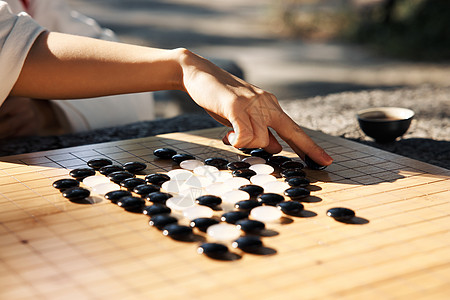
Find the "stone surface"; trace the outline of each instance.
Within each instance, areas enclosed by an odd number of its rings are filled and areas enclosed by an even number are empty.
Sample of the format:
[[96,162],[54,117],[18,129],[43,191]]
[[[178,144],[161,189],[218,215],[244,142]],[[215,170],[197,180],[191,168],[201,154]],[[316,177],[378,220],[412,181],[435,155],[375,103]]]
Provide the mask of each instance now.
[[178,219],[174,217],[167,214],[159,214],[151,217],[149,223],[150,226],[153,226],[161,230],[167,225],[169,224],[173,224],[178,222]]
[[110,165],[102,167],[99,170],[100,174],[107,176],[108,175],[111,173],[119,171],[123,171],[123,170],[122,166],[114,165]]
[[253,219],[263,222],[271,222],[276,221],[280,219],[282,215],[281,211],[277,208],[273,206],[260,206],[251,210],[250,215]]
[[167,200],[168,199],[174,196],[170,194],[162,192],[154,192],[152,193],[151,193],[146,196],[146,200],[147,200],[154,203],[165,204]]
[[112,165],[112,161],[108,159],[104,158],[95,158],[97,159],[92,159],[87,162],[87,165],[92,168],[96,170],[98,170],[102,167],[109,165]]
[[120,198],[127,196],[132,196],[131,192],[123,190],[114,190],[104,194],[104,197],[109,200],[113,203],[117,203],[118,200],[120,200]]
[[327,216],[329,216],[339,221],[348,221],[352,219],[355,215],[355,212],[352,210],[348,208],[340,207],[337,207],[327,210]]
[[143,214],[150,216],[152,216],[160,214],[169,214],[171,213],[171,209],[165,205],[161,204],[155,204],[148,206],[144,207],[143,212]]
[[82,182],[85,185],[92,188],[93,187],[96,185],[110,182],[110,181],[107,177],[95,175],[93,176],[89,176],[83,179]]
[[74,179],[67,178],[65,179],[56,180],[52,185],[53,187],[62,191],[69,188],[77,187],[80,185],[79,181],[78,181]]
[[125,179],[134,177],[134,174],[131,173],[126,171],[118,171],[109,174],[108,177],[111,181],[118,184]]
[[251,166],[250,164],[243,161],[238,161],[234,162],[231,162],[227,164],[227,168],[232,171],[239,169],[247,169]]
[[69,173],[70,176],[78,180],[82,181],[86,177],[95,175],[95,170],[91,168],[78,168],[71,170]]
[[134,212],[138,212],[142,213],[142,208],[143,208],[145,204],[145,200],[141,198],[132,196],[126,196],[121,198],[117,201],[117,205],[123,208],[128,211]]
[[149,194],[160,191],[160,187],[158,185],[150,184],[144,184],[146,183],[135,186],[133,189],[133,192],[143,197],[144,197]]
[[123,165],[123,169],[131,173],[135,174],[140,172],[146,169],[147,167],[147,165],[145,163],[141,162],[128,162]]
[[131,191],[136,187],[136,186],[141,185],[146,183],[144,179],[140,178],[130,177],[132,178],[127,178],[123,180],[120,182],[120,186],[121,186]]
[[157,157],[159,158],[166,159],[170,159],[175,155],[178,153],[173,149],[169,148],[160,148],[155,150],[154,150],[153,154]]
[[159,173],[153,173],[155,174],[150,174],[145,177],[145,181],[152,184],[160,185],[165,182],[170,180],[170,178],[167,174]]
[[191,220],[190,225],[191,227],[196,228],[203,232],[206,232],[208,227],[213,226],[211,225],[219,224],[220,222],[220,221],[214,218],[196,218],[198,219]]
[[112,191],[114,191],[120,189],[120,186],[117,184],[111,182],[109,183],[104,183],[96,185],[92,188],[92,193],[94,193],[100,195],[104,195]]
[[207,230],[207,234],[213,239],[219,241],[225,242],[232,241],[238,238],[241,234],[241,230],[236,227],[235,225],[226,223],[220,223],[210,226]]
[[80,187],[74,187],[66,189],[62,192],[63,197],[64,197],[71,201],[79,201],[84,199],[90,196],[90,191],[87,189]]

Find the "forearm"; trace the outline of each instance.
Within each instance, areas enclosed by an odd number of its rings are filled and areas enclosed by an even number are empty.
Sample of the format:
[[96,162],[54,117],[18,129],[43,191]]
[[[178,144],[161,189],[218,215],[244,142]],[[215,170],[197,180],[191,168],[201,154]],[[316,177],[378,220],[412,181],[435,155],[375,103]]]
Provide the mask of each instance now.
[[116,94],[140,92],[169,89],[183,89],[182,78],[182,71],[179,61],[186,49],[166,50],[130,45],[56,33],[44,33],[35,42],[28,55],[19,77],[10,95],[46,99],[61,99],[91,97]]

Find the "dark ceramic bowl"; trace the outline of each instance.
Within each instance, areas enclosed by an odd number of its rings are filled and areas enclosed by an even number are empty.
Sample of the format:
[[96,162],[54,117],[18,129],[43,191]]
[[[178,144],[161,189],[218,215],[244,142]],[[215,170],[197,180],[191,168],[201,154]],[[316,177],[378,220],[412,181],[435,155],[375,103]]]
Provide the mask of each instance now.
[[357,118],[361,129],[366,135],[373,138],[376,142],[383,143],[387,143],[395,141],[399,137],[406,133],[414,116],[414,112],[410,109],[394,107],[378,107],[361,110],[357,114]]

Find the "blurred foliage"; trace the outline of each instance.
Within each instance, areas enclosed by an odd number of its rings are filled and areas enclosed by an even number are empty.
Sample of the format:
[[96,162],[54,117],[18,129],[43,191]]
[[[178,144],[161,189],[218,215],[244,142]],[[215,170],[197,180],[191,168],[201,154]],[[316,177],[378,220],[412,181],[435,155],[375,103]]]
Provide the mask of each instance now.
[[278,2],[277,10],[279,23],[278,32],[293,37],[300,37],[304,39],[337,39],[364,44],[382,54],[404,59],[437,61],[450,60],[450,0],[342,0],[338,1],[314,0],[284,0]]
[[[353,23],[343,32],[345,37],[351,40],[371,46],[381,53],[401,58],[423,60],[432,60],[434,61],[450,59],[450,1],[446,0],[398,0],[396,1],[386,1],[385,4],[374,8],[370,11],[360,13]],[[390,8],[386,3],[391,4]]]

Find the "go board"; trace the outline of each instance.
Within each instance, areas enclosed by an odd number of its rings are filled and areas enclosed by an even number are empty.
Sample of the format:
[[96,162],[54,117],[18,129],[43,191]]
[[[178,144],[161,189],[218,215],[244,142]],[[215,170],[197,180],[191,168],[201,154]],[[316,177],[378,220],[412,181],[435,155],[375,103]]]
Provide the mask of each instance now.
[[[167,172],[174,167],[170,161],[157,159],[152,153],[155,148],[169,147],[201,159],[216,156],[237,160],[241,152],[220,142],[226,129],[218,128],[193,132],[165,134],[154,137],[90,145],[0,158],[0,299],[285,299],[449,299],[450,292],[450,171],[319,132],[306,130],[336,161],[324,171],[305,170],[311,182],[311,196],[303,200],[305,211],[297,216],[284,216],[282,222],[266,224],[273,234],[262,237],[265,248],[272,250],[258,255],[231,249],[239,259],[227,261],[215,260],[195,253],[200,242],[182,242],[163,236],[161,232],[148,226],[148,216],[127,212],[107,200],[85,205],[69,202],[51,185],[56,179],[67,178],[70,169],[86,166],[86,161],[104,156],[119,164],[131,161],[145,162],[148,167],[140,177],[156,172]],[[351,223],[338,222],[325,214],[331,207],[346,207],[355,210],[356,216]],[[282,154],[294,158],[294,153],[285,145]]]

